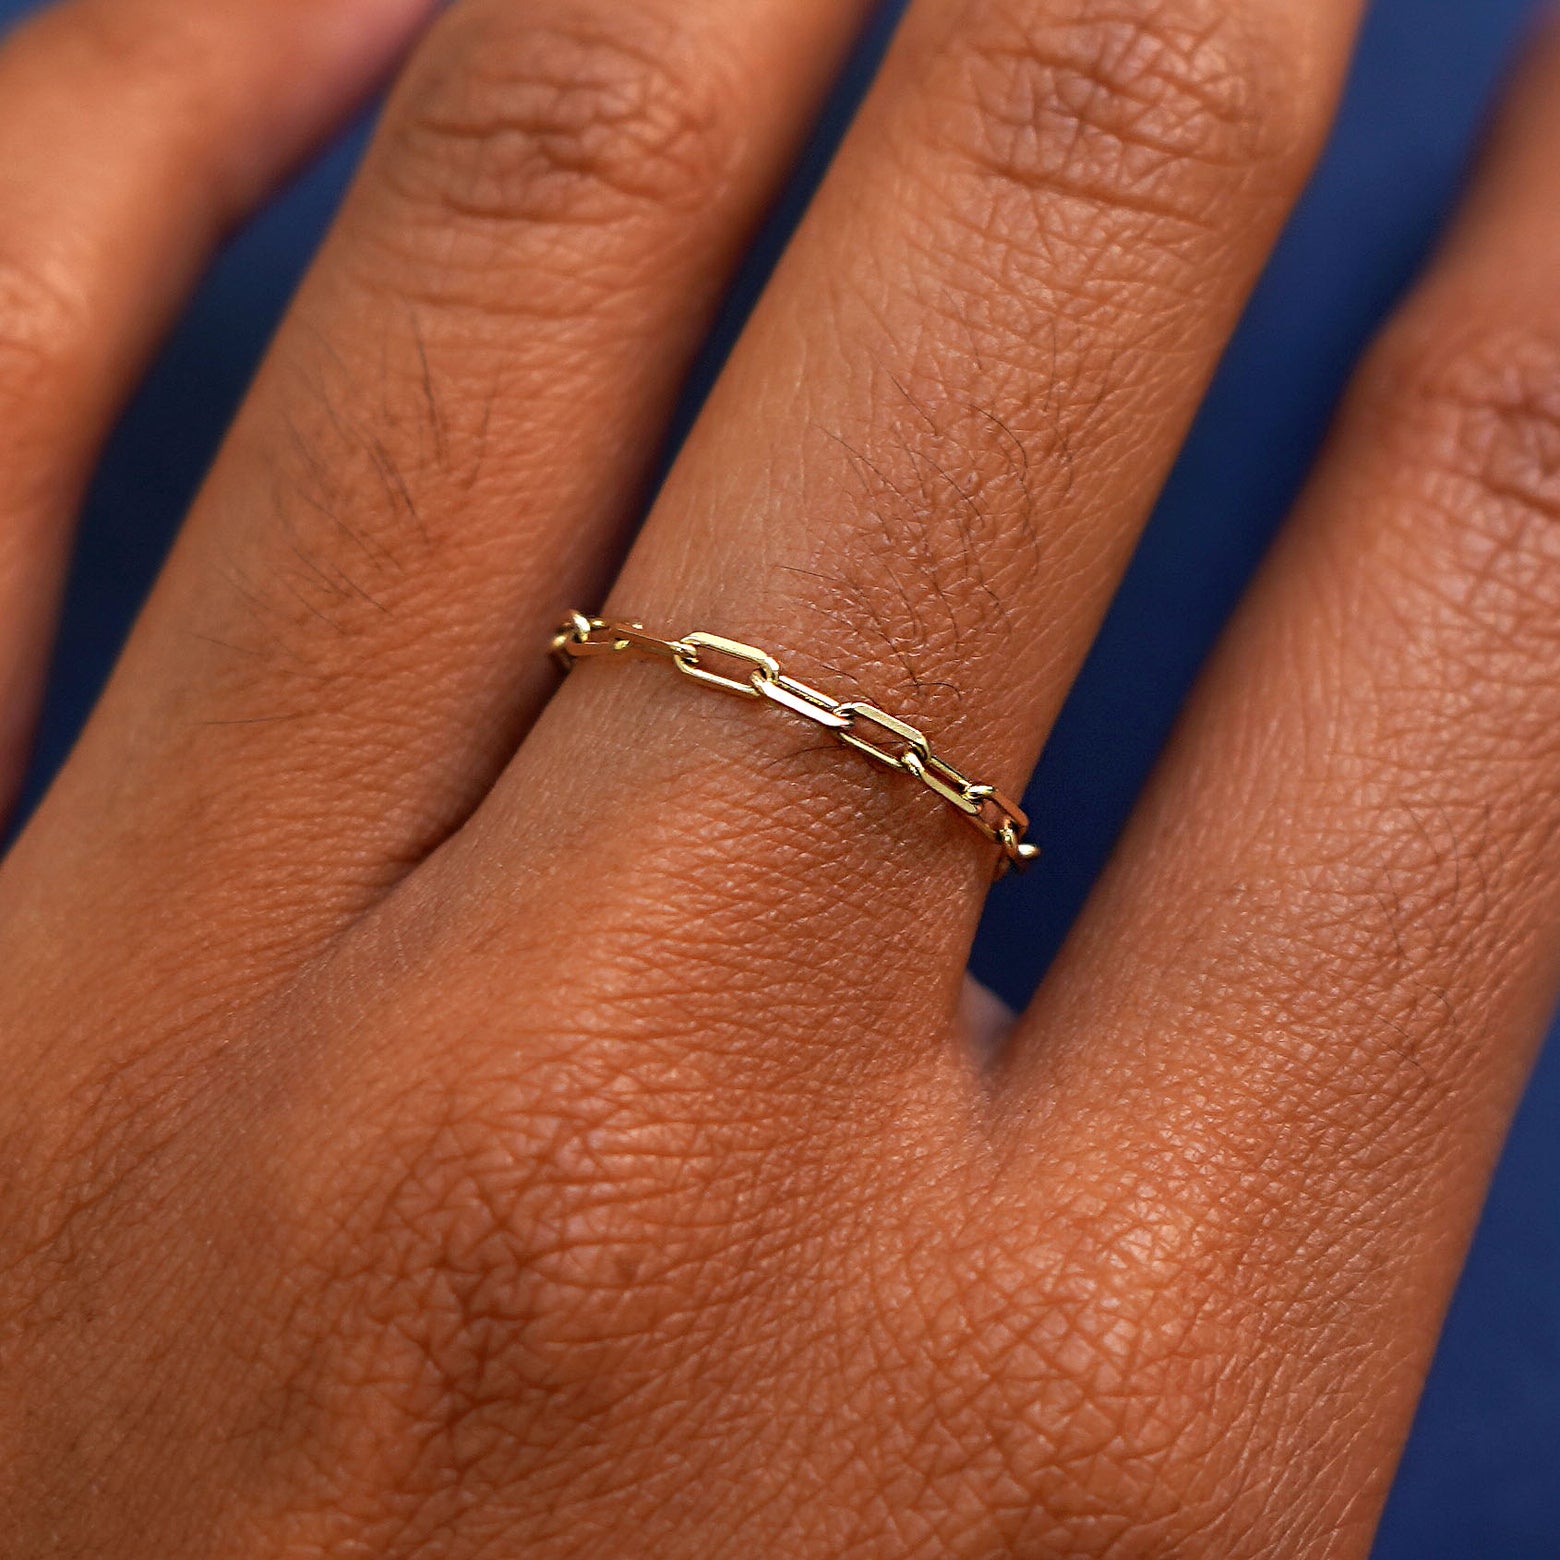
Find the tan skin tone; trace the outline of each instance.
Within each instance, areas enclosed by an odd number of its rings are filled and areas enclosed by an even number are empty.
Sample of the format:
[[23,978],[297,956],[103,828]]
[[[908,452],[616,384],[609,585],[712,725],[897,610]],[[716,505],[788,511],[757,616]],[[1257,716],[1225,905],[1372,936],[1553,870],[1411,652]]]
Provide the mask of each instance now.
[[[1560,45],[1541,43],[1444,254],[1367,365],[1305,500],[1205,678],[1149,796],[1057,968],[998,1049],[962,975],[993,856],[934,800],[783,721],[645,666],[584,666],[562,688],[540,652],[561,610],[579,604],[768,645],[801,677],[910,717],[970,771],[1018,791],[1064,696],[1228,332],[1325,131],[1356,18],[1352,0],[917,0],[841,156],[641,534],[627,544],[679,378],[865,7],[821,0],[461,0],[418,41],[355,191],[290,316],[81,746],[0,870],[0,1506],[5,1560],[39,1557],[1209,1557],[1364,1556],[1492,1161],[1560,981],[1560,172]],[[0,52],[0,790],[19,774],[75,500],[106,425],[216,236],[377,77],[423,19],[411,0],[66,0]]]

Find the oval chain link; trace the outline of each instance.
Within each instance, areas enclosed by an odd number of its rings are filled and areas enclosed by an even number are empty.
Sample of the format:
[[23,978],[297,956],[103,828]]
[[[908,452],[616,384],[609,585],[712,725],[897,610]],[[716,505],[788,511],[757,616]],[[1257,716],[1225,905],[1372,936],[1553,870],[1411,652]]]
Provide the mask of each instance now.
[[[707,687],[744,699],[763,699],[819,727],[881,766],[913,777],[1001,850],[997,877],[1010,869],[1025,870],[1040,854],[1038,847],[1024,841],[1030,820],[1020,807],[994,786],[975,782],[937,755],[921,730],[865,702],[842,702],[783,673],[777,660],[762,649],[714,634],[694,632],[673,640],[654,635],[637,622],[591,618],[575,611],[566,618],[551,641],[552,655],[565,672],[580,660],[598,658],[657,660],[670,663],[678,672]],[[710,660],[735,664],[727,671],[712,669]]]

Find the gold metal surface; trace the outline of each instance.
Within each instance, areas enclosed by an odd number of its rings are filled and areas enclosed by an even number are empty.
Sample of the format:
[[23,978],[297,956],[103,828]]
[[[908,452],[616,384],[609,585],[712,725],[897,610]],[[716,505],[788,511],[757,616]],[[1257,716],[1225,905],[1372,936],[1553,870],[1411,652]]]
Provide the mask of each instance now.
[[[672,663],[681,674],[724,693],[771,703],[830,732],[837,739],[884,767],[912,776],[1001,850],[996,876],[1029,867],[1041,852],[1023,840],[1030,821],[1020,807],[991,785],[976,783],[934,753],[925,735],[915,727],[868,703],[835,701],[828,694],[784,675],[777,660],[762,649],[714,634],[694,632],[672,640],[649,633],[638,623],[587,617],[575,611],[567,617],[551,641],[552,655],[566,671],[579,660],[594,658],[646,659]],[[731,660],[748,669],[745,678],[710,669],[703,656]]]

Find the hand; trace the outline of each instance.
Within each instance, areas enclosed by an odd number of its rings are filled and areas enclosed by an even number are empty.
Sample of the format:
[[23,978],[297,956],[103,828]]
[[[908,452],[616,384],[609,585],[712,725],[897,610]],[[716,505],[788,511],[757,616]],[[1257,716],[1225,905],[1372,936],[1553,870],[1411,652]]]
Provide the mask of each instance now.
[[[1500,1137],[1560,982],[1560,168],[1560,43],[1538,49],[1455,235],[1368,363],[1308,494],[1215,659],[1117,859],[1033,1007],[1003,1035],[962,971],[997,853],[926,792],[775,709],[698,688],[665,666],[582,664],[563,686],[543,651],[569,606],[763,645],[802,680],[911,720],[961,769],[1018,793],[1075,673],[1236,315],[1324,133],[1355,18],[1354,0],[916,0],[856,126],[638,538],[628,541],[681,374],[866,7],[813,0],[460,0],[418,46],[347,206],[277,342],[80,747],[0,870],[0,1556],[330,1557],[1339,1557],[1364,1555]],[[14,34],[0,58],[0,784],[18,775],[75,502],[107,423],[218,234],[385,66],[418,22],[418,0],[69,0]]]

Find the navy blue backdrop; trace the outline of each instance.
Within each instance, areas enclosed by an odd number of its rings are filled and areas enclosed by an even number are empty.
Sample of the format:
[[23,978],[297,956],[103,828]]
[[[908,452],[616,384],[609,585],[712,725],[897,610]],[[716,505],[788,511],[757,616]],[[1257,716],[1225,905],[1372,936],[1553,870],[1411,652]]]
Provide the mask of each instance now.
[[[1533,0],[1376,0],[1333,144],[1261,287],[1030,793],[1039,836],[1048,846],[1042,869],[994,897],[977,954],[978,972],[1014,1001],[1034,984],[1098,869],[1195,669],[1293,496],[1353,357],[1416,268],[1456,192],[1468,153]],[[1456,1303],[1376,1550],[1377,1560],[1556,1560],[1560,1546],[1560,1047],[1550,1046],[1518,1123]],[[30,794],[35,797],[69,747],[255,360],[349,173],[362,132],[344,142],[229,248],[117,433],[91,497]],[[735,298],[694,389],[707,381],[870,67],[888,19],[863,53]],[[0,26],[28,8],[33,0],[0,0]]]

